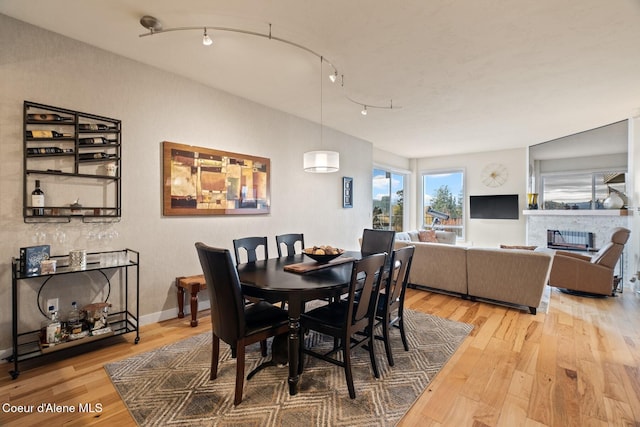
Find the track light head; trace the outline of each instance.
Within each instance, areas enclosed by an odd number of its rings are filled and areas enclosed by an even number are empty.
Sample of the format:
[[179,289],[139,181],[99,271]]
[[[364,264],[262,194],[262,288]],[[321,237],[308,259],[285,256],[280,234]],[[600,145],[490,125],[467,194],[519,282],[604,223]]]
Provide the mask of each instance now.
[[363,110],[362,108],[361,113],[364,117],[365,116],[368,114],[367,106],[365,105],[363,105]]
[[335,83],[338,77],[338,73],[337,70],[334,70],[334,73],[330,74],[329,77],[330,81],[333,83]]
[[162,29],[162,23],[156,18],[152,16],[146,15],[140,18],[140,23],[141,25],[152,33],[163,30]]
[[203,39],[202,41],[203,45],[208,46],[212,45],[213,41],[207,33],[207,29],[205,26],[204,30]]

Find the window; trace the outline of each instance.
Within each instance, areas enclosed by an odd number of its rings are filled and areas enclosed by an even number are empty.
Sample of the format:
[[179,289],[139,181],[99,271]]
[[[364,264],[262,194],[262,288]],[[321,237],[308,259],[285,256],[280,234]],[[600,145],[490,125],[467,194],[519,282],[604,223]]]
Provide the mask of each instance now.
[[424,228],[433,228],[455,232],[458,239],[464,239],[464,172],[461,170],[451,170],[453,171],[431,172],[427,172],[422,175],[423,196],[423,213],[422,218]]
[[373,181],[372,185],[373,193],[373,221],[372,228],[377,229],[403,231],[404,223],[404,214],[403,210],[404,196],[405,176],[402,174],[378,168],[373,168]]
[[[542,175],[542,203],[545,209],[553,210],[576,209],[604,209],[603,203],[612,191],[624,195],[625,191],[625,175],[623,171],[614,171],[612,172],[589,172],[566,174],[554,174]],[[625,202],[627,197],[622,197]]]

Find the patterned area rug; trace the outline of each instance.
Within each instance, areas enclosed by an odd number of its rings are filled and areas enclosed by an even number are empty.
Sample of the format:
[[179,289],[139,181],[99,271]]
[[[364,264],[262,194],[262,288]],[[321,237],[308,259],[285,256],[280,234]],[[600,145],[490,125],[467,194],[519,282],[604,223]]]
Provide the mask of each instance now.
[[[300,380],[300,392],[295,396],[289,396],[287,381],[288,367],[269,367],[245,383],[242,403],[234,408],[235,363],[226,344],[222,343],[218,379],[210,381],[211,336],[209,332],[105,366],[107,372],[133,417],[142,426],[353,426],[387,426],[396,424],[469,334],[474,326],[408,310],[405,314],[406,327],[410,350],[404,352],[398,330],[392,331],[393,351],[395,366],[389,368],[382,343],[377,341],[375,349],[381,378],[375,379],[370,368],[368,353],[361,349],[355,350],[352,357],[356,399],[349,398],[343,369],[315,358],[305,357],[305,369]],[[246,373],[264,361],[257,345],[247,348]],[[332,347],[333,340],[310,333],[306,338],[306,345]]]

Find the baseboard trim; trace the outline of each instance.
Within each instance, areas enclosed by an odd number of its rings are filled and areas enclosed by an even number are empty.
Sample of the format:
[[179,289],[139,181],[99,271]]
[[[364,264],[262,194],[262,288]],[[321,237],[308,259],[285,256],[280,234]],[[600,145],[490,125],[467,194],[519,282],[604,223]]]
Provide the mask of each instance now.
[[[158,323],[167,320],[177,318],[178,309],[176,307],[145,315],[139,316],[139,326],[141,327],[149,324]],[[11,347],[3,349],[0,349],[0,365],[9,363],[7,359],[12,356],[13,351]],[[198,311],[208,310],[210,307],[210,302],[206,300],[198,302]],[[185,307],[185,319],[189,320],[191,312],[189,307]],[[142,334],[140,339],[143,339]]]

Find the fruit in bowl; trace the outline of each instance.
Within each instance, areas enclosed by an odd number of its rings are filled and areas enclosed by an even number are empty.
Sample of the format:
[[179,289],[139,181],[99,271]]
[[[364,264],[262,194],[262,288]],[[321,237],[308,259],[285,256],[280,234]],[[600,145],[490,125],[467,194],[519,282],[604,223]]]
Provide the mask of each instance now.
[[303,253],[307,256],[315,260],[316,262],[324,264],[338,257],[344,253],[344,250],[327,245],[320,246],[314,246],[303,250]]

